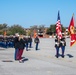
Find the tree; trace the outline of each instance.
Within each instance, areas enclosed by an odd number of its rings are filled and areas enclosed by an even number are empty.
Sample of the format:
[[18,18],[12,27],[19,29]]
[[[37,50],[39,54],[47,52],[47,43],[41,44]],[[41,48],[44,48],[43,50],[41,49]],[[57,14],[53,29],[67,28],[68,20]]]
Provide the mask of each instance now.
[[54,24],[50,25],[50,26],[47,30],[46,34],[51,35],[55,33],[56,33],[56,24]]
[[19,25],[14,25],[10,27],[9,30],[11,35],[14,35],[15,33],[24,34],[25,36],[26,32],[25,30],[24,32],[24,28]]
[[38,27],[39,33],[43,33],[45,28],[44,25],[41,25]]
[[35,26],[31,26],[30,29],[32,35],[34,35],[34,31],[35,29],[36,33],[41,33],[39,34],[43,33],[45,28],[44,25],[38,25],[40,26],[37,25],[33,25]]
[[[54,24],[50,25],[50,26],[47,30],[46,34],[51,35],[56,33],[56,24]],[[65,32],[66,28],[64,27],[63,26],[64,25],[61,25],[62,27],[62,32]]]
[[6,23],[2,24],[0,24],[0,34],[3,35],[5,30],[6,32],[8,28],[8,27]]
[[65,26],[64,28],[62,24],[62,32],[65,32],[66,30]]
[[33,36],[34,34],[34,29],[37,33],[38,30],[38,26],[36,25],[32,26],[30,26],[30,35]]
[[6,23],[2,24],[0,24],[0,30],[4,29],[8,29],[6,28],[8,27]]

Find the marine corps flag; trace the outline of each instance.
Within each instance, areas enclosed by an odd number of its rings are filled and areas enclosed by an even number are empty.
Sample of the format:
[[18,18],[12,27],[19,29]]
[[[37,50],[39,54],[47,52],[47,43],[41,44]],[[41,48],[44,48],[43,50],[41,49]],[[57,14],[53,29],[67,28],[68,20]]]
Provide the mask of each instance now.
[[72,45],[76,42],[74,29],[74,14],[71,19],[70,24],[68,28],[69,34],[70,32],[70,37],[71,41],[70,42],[70,46],[74,46]]
[[60,15],[58,10],[58,14],[56,26],[56,33],[59,39],[63,38],[62,37],[62,33],[61,30],[62,32],[61,26]]

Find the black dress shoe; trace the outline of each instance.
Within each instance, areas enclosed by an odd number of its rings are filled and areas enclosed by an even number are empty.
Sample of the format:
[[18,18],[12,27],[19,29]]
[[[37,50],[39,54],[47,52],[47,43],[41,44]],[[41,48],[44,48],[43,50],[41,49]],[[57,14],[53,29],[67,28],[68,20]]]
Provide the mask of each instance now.
[[64,58],[64,55],[62,55],[62,58]]
[[56,58],[60,57],[57,55],[56,55],[55,54]]

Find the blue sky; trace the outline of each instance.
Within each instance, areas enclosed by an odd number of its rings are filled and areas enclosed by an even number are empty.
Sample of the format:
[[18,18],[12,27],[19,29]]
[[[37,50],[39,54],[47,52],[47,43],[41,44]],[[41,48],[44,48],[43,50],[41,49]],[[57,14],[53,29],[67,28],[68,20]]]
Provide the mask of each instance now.
[[57,21],[57,19],[58,9],[60,12],[61,23],[65,26],[63,27],[68,26],[69,26],[70,21],[73,13],[74,13],[75,16],[76,14],[76,0],[0,0],[0,24],[6,23],[7,24],[9,25],[7,26],[13,26],[11,25],[18,24],[22,26],[22,27],[29,28],[30,26],[37,25],[45,25],[45,27],[49,27],[51,24],[55,24]]

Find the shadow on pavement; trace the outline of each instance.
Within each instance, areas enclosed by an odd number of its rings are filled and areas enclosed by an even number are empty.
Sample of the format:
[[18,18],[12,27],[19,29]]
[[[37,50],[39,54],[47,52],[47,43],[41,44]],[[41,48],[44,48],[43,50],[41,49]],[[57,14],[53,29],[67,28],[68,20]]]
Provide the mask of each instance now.
[[22,60],[23,62],[28,61],[28,58],[25,58],[25,56]]
[[70,58],[71,58],[75,57],[71,55],[72,54],[68,54],[66,55]]
[[9,60],[2,60],[2,62],[13,62],[15,61]]

